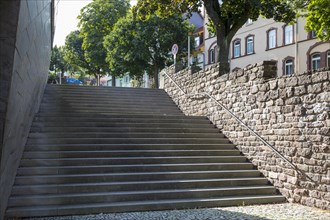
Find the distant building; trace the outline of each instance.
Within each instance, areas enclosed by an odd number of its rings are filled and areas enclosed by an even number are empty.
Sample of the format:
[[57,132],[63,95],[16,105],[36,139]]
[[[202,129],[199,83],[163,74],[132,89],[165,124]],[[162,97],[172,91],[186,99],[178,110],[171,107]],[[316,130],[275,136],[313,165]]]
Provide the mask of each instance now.
[[[322,42],[317,40],[314,32],[306,32],[304,28],[305,26],[305,19],[299,18],[295,24],[291,25],[273,21],[275,20],[260,18],[256,21],[249,20],[234,36],[230,46],[230,62],[231,70],[242,68],[250,64],[256,63],[265,60],[277,60],[278,75],[290,75],[295,72],[302,72],[308,70],[317,69],[330,66],[330,41]],[[215,63],[217,59],[216,40],[215,36],[205,28],[205,47],[206,65]],[[205,27],[208,22],[207,15],[204,21]]]
[[[133,78],[132,78],[128,73],[123,76],[119,78],[117,76],[116,81],[116,87],[136,87],[147,88],[151,88],[151,83],[149,77],[147,73],[144,73],[142,77],[142,81],[139,82],[139,81]],[[111,76],[101,77],[101,85],[104,86],[112,86],[112,78]]]
[[194,33],[193,32],[189,39],[194,41],[195,48],[191,48],[191,53],[190,62],[191,64],[199,66],[201,68],[203,68],[203,64],[205,59],[204,50],[204,18],[203,14],[194,12],[196,13],[192,13],[192,15],[189,19],[189,23],[194,25],[196,29]]

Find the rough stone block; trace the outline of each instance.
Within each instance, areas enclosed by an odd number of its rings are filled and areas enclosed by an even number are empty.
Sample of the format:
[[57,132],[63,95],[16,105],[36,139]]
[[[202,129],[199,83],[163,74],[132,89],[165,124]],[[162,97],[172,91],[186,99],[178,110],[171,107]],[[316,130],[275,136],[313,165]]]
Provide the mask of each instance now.
[[325,81],[328,79],[328,75],[327,74],[329,73],[325,72],[319,72],[312,75],[312,82],[315,83]]

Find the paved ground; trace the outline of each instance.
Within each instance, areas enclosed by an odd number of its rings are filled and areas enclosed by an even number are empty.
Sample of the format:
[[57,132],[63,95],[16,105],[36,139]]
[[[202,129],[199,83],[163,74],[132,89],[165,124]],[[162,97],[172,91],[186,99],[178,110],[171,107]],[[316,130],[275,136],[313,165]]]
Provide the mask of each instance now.
[[185,210],[166,211],[146,212],[118,213],[114,214],[104,214],[80,216],[48,217],[50,218],[35,218],[32,220],[330,220],[330,211],[326,211],[314,208],[302,206],[303,205],[283,203],[285,204],[266,205],[246,206],[234,207],[216,208]]

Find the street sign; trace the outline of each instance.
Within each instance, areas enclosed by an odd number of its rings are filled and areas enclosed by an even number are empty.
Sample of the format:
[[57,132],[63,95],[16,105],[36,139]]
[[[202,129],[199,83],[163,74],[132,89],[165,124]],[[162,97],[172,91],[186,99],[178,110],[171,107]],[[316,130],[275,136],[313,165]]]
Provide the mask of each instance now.
[[172,47],[171,51],[174,57],[174,64],[176,64],[176,55],[178,51],[178,49],[179,49],[177,44],[174,44]]
[[179,49],[177,44],[175,44],[172,46],[172,50],[171,51],[173,55],[176,55],[178,51],[178,49]]

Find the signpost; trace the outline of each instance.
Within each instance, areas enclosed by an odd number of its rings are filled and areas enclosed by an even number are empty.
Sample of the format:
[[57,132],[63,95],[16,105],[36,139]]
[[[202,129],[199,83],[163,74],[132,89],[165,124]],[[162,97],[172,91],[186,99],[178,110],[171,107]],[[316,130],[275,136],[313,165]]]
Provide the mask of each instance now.
[[178,51],[178,49],[179,49],[177,44],[174,44],[172,47],[171,51],[174,57],[174,64],[176,64],[176,55]]

